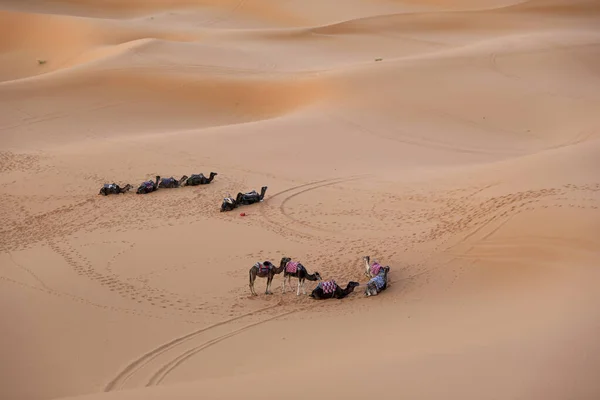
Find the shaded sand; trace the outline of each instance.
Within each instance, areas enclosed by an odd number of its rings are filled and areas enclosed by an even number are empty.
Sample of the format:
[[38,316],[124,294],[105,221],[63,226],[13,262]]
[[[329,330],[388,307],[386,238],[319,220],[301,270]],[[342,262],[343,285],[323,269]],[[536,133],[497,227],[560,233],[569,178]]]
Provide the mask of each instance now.
[[[590,0],[361,0],[308,2],[264,0],[6,1],[0,3],[0,287],[2,323],[0,399],[303,399],[311,397],[399,399],[599,399],[600,256],[600,4]],[[288,255],[328,280],[362,282],[347,299],[317,302],[291,288],[281,294],[282,275],[275,277],[272,296],[264,295],[265,279],[256,280],[257,297],[249,296],[248,269],[259,260],[278,261]],[[103,182],[137,185],[148,178],[219,172],[211,185],[163,190],[147,195],[97,196]],[[365,299],[362,256],[368,255],[391,267],[391,286],[379,296]],[[265,202],[228,213],[218,212],[223,196],[268,186]]]

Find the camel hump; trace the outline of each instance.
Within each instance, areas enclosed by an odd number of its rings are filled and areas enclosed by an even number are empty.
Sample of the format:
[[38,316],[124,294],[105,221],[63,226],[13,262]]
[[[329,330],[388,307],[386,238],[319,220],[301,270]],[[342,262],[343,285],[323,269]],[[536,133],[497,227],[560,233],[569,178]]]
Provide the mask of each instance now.
[[286,272],[291,273],[296,273],[298,269],[298,262],[290,261],[286,263]]
[[337,283],[335,282],[336,281],[332,279],[330,280],[319,283],[319,285],[322,288],[323,292],[327,294],[332,293],[336,290],[337,286]]
[[371,273],[374,275],[378,275],[381,269],[383,268],[382,265],[377,262],[374,262],[371,267]]
[[265,273],[269,271],[269,270],[273,265],[272,263],[268,261],[263,261],[265,262],[258,262],[254,265],[258,267],[259,273]]

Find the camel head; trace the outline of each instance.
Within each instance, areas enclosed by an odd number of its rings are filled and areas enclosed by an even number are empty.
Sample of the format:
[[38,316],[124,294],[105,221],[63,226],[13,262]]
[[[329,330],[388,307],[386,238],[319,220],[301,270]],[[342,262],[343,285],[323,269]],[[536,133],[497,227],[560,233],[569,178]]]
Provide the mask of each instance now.
[[159,182],[161,177],[158,175],[154,178],[156,179],[155,182],[155,186],[158,186]]
[[263,186],[261,189],[260,197],[261,201],[264,197],[266,193],[268,187],[267,186]]
[[130,184],[126,184],[123,188],[123,192],[126,192],[130,190],[133,186]]
[[349,283],[348,281],[347,288],[352,290],[356,287],[360,286],[360,283],[355,281],[350,281]]
[[178,185],[179,184],[180,187],[188,178],[188,176],[187,175],[183,175],[179,181]]
[[211,179],[218,175],[219,174],[215,172],[211,172],[209,178],[210,179]]
[[319,272],[317,270],[314,274],[315,278],[319,281],[322,281],[322,278]]
[[289,262],[291,261],[291,257],[282,257],[280,264],[280,265],[284,266]]

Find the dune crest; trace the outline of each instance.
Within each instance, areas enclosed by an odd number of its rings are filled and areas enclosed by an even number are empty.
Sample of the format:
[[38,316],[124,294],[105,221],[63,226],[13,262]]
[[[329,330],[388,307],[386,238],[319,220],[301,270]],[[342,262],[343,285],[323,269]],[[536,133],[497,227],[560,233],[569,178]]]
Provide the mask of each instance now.
[[[26,400],[269,399],[318,397],[396,399],[600,399],[598,346],[600,250],[600,94],[600,5],[594,0],[326,0],[317,2],[269,0],[58,0],[5,0],[0,6],[0,283],[2,321],[0,398]],[[283,294],[283,272],[275,276],[268,295],[265,278],[256,278],[253,297],[249,287],[250,269],[259,261],[278,265],[285,256],[304,265],[311,279],[335,280],[342,288],[360,283],[346,298],[319,300],[308,297],[318,282],[308,279],[301,288],[293,277]],[[217,173],[209,184],[161,189],[136,195],[137,186],[150,179]],[[366,297],[365,256],[390,268],[387,288],[376,296]],[[221,213],[223,198],[267,187],[263,201]],[[128,193],[103,196],[98,192],[107,183],[133,187]]]

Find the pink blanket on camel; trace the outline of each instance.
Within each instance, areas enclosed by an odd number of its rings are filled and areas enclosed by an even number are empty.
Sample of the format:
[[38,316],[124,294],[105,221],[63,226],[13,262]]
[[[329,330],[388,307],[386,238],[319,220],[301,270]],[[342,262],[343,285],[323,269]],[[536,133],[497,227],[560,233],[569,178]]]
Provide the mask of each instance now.
[[330,281],[325,281],[321,283],[321,287],[322,287],[324,293],[327,294],[333,293],[337,287],[337,285],[335,281],[333,280],[328,280]]
[[291,273],[293,274],[297,272],[298,262],[289,261],[286,265],[286,271],[287,273]]
[[371,265],[370,271],[371,270],[371,275],[378,275],[382,267],[379,263],[375,262]]

